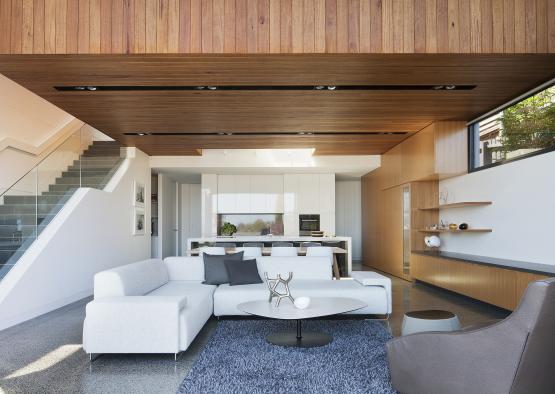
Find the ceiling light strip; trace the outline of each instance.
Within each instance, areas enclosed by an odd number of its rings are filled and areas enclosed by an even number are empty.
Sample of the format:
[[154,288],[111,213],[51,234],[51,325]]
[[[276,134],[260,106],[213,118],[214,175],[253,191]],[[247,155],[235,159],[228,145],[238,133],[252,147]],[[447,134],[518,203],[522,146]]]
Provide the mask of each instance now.
[[337,136],[360,135],[406,135],[408,132],[330,132],[314,132],[310,131],[302,132],[231,132],[227,131],[225,132],[204,132],[206,133],[198,132],[128,132],[123,134],[127,136],[233,136],[298,136],[309,137],[317,135],[318,136]]
[[67,92],[84,92],[107,91],[204,91],[208,92],[221,91],[315,91],[326,92],[343,90],[348,91],[402,91],[406,90],[427,91],[427,90],[438,91],[473,90],[477,85],[463,85],[444,84],[440,85],[265,85],[217,86],[208,85],[204,86],[117,86],[112,85],[108,86],[90,85],[68,86],[54,86],[55,90]]

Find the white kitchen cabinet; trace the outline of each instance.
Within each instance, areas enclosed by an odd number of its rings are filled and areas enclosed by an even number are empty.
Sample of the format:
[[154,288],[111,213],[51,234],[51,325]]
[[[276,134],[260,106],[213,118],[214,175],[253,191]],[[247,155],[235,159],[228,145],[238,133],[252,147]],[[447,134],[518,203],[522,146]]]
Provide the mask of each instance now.
[[264,175],[252,175],[250,178],[250,213],[266,213],[267,205],[267,189],[265,177]]
[[251,202],[250,200],[251,176],[247,175],[236,175],[234,181],[234,190],[235,208],[233,213],[249,213],[250,211]]
[[236,180],[234,175],[218,175],[218,179],[217,181],[218,187],[217,191],[218,201],[218,213],[236,213],[236,189],[235,184]]
[[265,182],[267,194],[266,201],[266,212],[271,213],[284,213],[283,198],[283,175],[270,175],[265,177]]
[[335,213],[331,212],[321,212],[320,215],[320,230],[325,232],[326,236],[335,235]]
[[321,212],[335,212],[335,174],[319,174],[319,208]]
[[320,212],[319,201],[319,174],[300,174],[299,177],[298,214],[317,214]]
[[284,235],[287,236],[299,236],[299,217],[297,213],[286,213],[283,215],[284,231]]
[[283,192],[283,210],[285,214],[291,214],[293,213],[298,214],[298,206],[299,184],[299,175],[295,174],[285,174],[283,184],[284,191]]

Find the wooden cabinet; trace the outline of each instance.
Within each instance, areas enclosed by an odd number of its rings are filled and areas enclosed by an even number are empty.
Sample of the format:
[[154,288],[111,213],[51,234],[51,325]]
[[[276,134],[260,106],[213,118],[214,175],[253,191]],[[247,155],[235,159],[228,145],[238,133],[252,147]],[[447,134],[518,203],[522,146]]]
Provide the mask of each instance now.
[[442,179],[466,173],[468,165],[467,128],[465,122],[451,121],[443,121],[434,123],[416,133],[382,155],[382,169],[381,188],[383,189],[415,181]]
[[362,177],[362,223],[363,245],[363,259],[365,264],[377,269],[399,277],[406,277],[403,273],[403,188],[399,186],[381,190],[382,180],[384,174],[381,168]]
[[531,281],[546,278],[546,276],[498,267],[474,263],[412,253],[411,258],[411,273],[413,278],[443,288],[504,308],[511,310],[515,309],[526,287]]

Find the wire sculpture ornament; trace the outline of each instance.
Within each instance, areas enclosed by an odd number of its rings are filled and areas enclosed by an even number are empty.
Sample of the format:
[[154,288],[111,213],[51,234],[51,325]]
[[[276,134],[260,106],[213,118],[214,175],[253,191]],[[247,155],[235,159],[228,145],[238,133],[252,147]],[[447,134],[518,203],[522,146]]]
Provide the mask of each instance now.
[[[277,299],[275,307],[279,307],[281,300],[287,298],[294,304],[294,299],[291,295],[289,287],[289,283],[293,277],[293,273],[289,271],[287,278],[282,278],[281,274],[278,274],[276,278],[269,278],[267,272],[263,272],[270,292],[269,297],[270,304],[275,296]],[[283,291],[279,291],[278,287],[281,283],[283,286]]]

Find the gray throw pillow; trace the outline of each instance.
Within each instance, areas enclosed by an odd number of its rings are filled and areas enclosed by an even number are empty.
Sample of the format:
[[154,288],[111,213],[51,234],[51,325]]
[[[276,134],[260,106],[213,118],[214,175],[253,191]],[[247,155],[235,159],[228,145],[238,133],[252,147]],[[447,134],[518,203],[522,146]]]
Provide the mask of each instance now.
[[228,274],[230,286],[243,285],[252,284],[263,283],[259,275],[255,259],[250,260],[238,261],[229,260],[225,259],[225,266]]
[[233,261],[237,261],[241,262],[243,258],[243,251],[228,255],[212,255],[204,253],[203,257],[205,273],[205,280],[202,284],[217,285],[229,283],[229,280],[226,268],[223,262],[227,260]]

